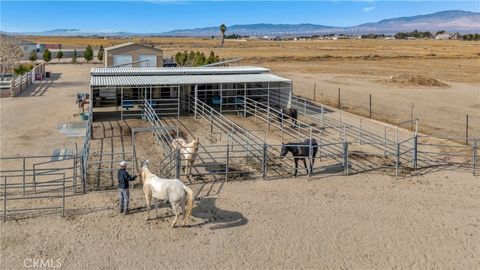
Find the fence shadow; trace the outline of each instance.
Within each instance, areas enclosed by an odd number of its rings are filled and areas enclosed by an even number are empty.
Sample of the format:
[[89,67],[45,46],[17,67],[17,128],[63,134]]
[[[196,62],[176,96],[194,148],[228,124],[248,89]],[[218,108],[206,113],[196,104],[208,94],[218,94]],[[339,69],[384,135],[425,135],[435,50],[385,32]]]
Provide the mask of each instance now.
[[61,73],[52,73],[50,77],[51,78],[45,78],[44,80],[38,81],[35,82],[30,85],[24,90],[22,92],[18,97],[26,97],[43,96],[49,88],[50,88],[54,81],[58,80],[61,76]]

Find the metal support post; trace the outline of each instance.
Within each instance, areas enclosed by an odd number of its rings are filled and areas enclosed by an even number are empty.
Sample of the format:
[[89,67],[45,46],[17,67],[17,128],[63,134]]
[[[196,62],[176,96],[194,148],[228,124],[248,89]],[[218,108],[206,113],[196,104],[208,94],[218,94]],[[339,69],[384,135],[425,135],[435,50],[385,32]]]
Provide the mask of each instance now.
[[180,179],[180,172],[181,164],[180,153],[180,149],[176,149],[175,152],[175,177],[176,179]]
[[267,175],[268,157],[268,144],[264,144],[263,147],[263,153],[262,172],[263,175],[262,176],[265,181]]
[[26,168],[26,160],[24,156],[23,159],[23,197],[25,197],[25,192],[26,192],[25,188],[26,182],[25,172]]
[[343,158],[344,168],[344,172],[347,177],[349,174],[349,170],[348,149],[348,142],[344,141],[343,144],[343,153],[344,157]]
[[66,187],[65,182],[65,173],[63,173],[63,182],[62,199],[62,217],[66,216],[65,215],[65,191]]
[[396,146],[396,178],[398,178],[399,167],[400,151],[400,144],[397,143]]
[[227,138],[226,155],[226,159],[225,176],[225,181],[228,181],[229,167],[229,162],[230,150],[228,136]]
[[195,85],[194,92],[194,96],[195,100],[194,101],[195,105],[194,112],[194,118],[197,119],[197,115],[198,99],[198,85]]
[[3,203],[3,221],[6,222],[7,216],[7,190],[6,192],[7,186],[7,177],[4,177],[4,186]]
[[321,108],[321,126],[323,129],[324,125],[324,106],[322,103]]
[[413,169],[416,170],[417,168],[417,164],[418,142],[418,136],[414,136],[413,143],[414,144],[413,147]]
[[387,153],[386,147],[387,149],[387,128],[385,125],[384,130],[384,156],[385,158],[387,156],[386,151]]
[[473,175],[476,176],[476,169],[477,165],[476,167],[477,159],[477,152],[478,140],[476,139],[474,140],[473,151]]

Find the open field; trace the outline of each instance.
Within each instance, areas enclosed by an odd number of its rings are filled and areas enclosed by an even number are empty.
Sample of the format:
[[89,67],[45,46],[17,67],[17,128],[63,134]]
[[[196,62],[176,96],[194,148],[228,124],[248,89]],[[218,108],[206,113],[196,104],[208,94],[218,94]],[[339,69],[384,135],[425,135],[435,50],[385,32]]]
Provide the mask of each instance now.
[[[465,115],[469,114],[470,125],[469,132],[470,136],[480,136],[480,68],[480,42],[429,40],[327,40],[305,41],[267,41],[255,40],[241,41],[227,40],[224,48],[219,48],[217,40],[194,38],[135,38],[136,43],[144,40],[164,49],[166,56],[174,55],[177,51],[190,50],[199,50],[207,53],[212,50],[223,58],[242,57],[244,64],[258,65],[271,68],[273,72],[293,80],[295,93],[313,99],[313,88],[316,83],[316,100],[334,106],[338,104],[338,88],[341,88],[341,105],[343,109],[362,115],[369,115],[369,95],[372,94],[372,117],[379,120],[394,123],[410,119],[413,101],[413,118],[420,118],[420,131],[442,137],[465,137]],[[124,39],[113,40],[61,37],[27,37],[31,41],[47,43],[61,43],[66,48],[78,46],[83,47],[87,44],[108,46],[128,41]],[[447,87],[423,86],[419,83],[411,85],[400,85],[380,82],[401,75],[419,75],[429,79],[436,79]]]

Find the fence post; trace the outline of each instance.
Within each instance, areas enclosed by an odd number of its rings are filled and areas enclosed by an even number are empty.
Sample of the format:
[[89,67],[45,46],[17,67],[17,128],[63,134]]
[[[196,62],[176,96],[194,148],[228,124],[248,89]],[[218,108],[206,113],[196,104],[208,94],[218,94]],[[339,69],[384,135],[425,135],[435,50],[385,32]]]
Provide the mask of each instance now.
[[175,152],[175,177],[176,179],[180,179],[180,169],[181,165],[180,154],[180,149],[176,149]]
[[66,189],[65,184],[65,173],[63,173],[63,183],[62,198],[62,217],[66,216],[65,215],[65,187]]
[[395,145],[397,146],[396,149],[396,178],[398,178],[399,165],[400,151],[400,144],[398,143]]
[[360,118],[360,125],[359,134],[360,144],[362,144],[362,118]]
[[341,91],[339,87],[338,90],[338,109],[341,109]]
[[26,189],[25,191],[26,179],[25,173],[26,165],[26,160],[24,156],[23,159],[23,197],[25,197],[25,195]]
[[307,101],[305,97],[304,99],[304,114],[306,115],[307,114],[306,111],[306,103]]
[[7,194],[6,190],[7,184],[7,178],[5,175],[4,180],[4,187],[3,206],[3,222],[6,222],[7,216]]
[[230,150],[228,138],[227,136],[226,154],[226,160],[225,177],[225,181],[228,181],[229,167],[229,162]]
[[372,96],[370,93],[369,98],[369,118],[372,118]]
[[469,132],[469,116],[470,115],[466,114],[466,138],[465,144],[469,145],[468,144],[469,138],[468,130]]
[[253,103],[255,104],[255,110],[254,108],[255,116],[255,122],[257,122],[257,102]]
[[413,148],[413,169],[416,170],[417,168],[417,158],[418,154],[417,156],[418,146],[418,136],[414,136],[413,145],[414,143]]
[[33,181],[34,193],[36,193],[36,174],[35,165],[37,164],[33,164]]
[[82,193],[85,194],[86,194],[86,187],[87,175],[85,163],[85,157],[82,153],[81,159],[81,163],[82,179]]
[[322,103],[321,108],[321,126],[323,129],[324,125],[324,106]]
[[213,110],[211,107],[210,112],[210,133],[213,133],[213,126],[212,117],[213,114],[212,110]]
[[476,176],[476,170],[477,154],[477,150],[478,140],[476,139],[474,140],[473,151],[473,175]]
[[388,127],[384,126],[384,157],[388,156],[387,155],[386,153],[387,151],[386,152],[387,145],[387,128]]
[[262,171],[262,176],[265,181],[267,175],[268,157],[268,144],[264,144],[263,147],[263,154]]
[[314,83],[314,101],[316,101],[316,83]]
[[343,144],[343,153],[344,157],[343,158],[344,168],[344,172],[347,177],[349,174],[348,154],[348,142],[344,141]]
[[270,114],[270,106],[268,106],[267,109],[267,130],[270,131],[270,121],[271,123]]
[[313,156],[312,139],[311,135],[310,133],[309,148],[309,162],[310,168],[308,172],[308,177],[310,178],[312,174],[313,168]]

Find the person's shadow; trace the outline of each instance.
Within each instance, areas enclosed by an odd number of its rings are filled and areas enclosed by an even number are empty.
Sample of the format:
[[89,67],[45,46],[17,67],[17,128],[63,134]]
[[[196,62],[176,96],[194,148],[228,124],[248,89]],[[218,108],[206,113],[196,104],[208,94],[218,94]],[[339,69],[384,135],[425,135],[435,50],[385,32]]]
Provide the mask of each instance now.
[[205,220],[198,224],[192,224],[191,227],[200,226],[207,224],[212,223],[216,224],[209,228],[213,230],[222,229],[240,226],[244,225],[248,223],[248,219],[246,218],[239,212],[224,210],[220,209],[215,206],[215,198],[201,198],[197,206],[192,210],[192,216]]

